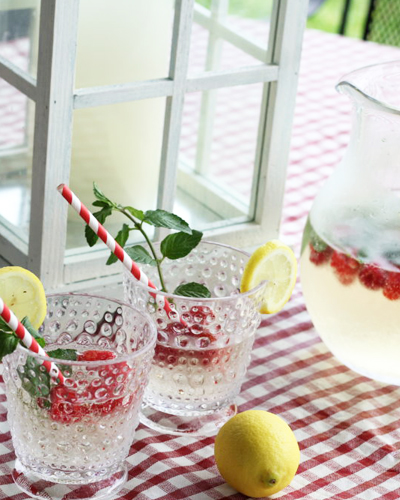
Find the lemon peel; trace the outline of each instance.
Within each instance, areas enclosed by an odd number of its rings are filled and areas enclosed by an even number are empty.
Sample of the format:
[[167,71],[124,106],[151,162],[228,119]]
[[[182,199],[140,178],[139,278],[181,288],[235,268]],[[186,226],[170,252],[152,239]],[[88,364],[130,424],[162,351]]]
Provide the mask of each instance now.
[[250,497],[259,498],[271,495],[280,491],[290,484],[297,471],[300,460],[300,451],[295,435],[287,423],[277,415],[263,410],[249,410],[236,415],[223,425],[216,436],[214,453],[216,464],[221,475],[227,483],[239,492]]
[[37,329],[41,326],[45,317],[47,308],[44,288],[39,278],[30,271],[18,266],[7,266],[0,269],[0,296],[8,307],[12,310],[19,320],[21,321],[26,315],[33,327]]
[[280,241],[275,239],[268,242],[254,251],[247,262],[242,276],[240,292],[245,293],[254,288],[263,281],[268,280],[260,310],[261,314],[268,314],[275,313],[281,310],[290,298],[297,279],[297,261],[292,249]]

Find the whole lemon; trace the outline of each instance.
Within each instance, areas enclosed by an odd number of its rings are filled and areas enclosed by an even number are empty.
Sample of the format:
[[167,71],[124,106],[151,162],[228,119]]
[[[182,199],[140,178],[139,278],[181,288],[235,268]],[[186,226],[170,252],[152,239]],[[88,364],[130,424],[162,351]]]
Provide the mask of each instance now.
[[278,492],[287,486],[292,480],[298,468],[300,460],[300,452],[298,444],[293,432],[283,419],[272,413],[262,410],[250,410],[238,414],[223,425],[216,436],[215,445],[215,459],[219,472],[226,482],[238,491],[248,496],[258,498],[268,496]]

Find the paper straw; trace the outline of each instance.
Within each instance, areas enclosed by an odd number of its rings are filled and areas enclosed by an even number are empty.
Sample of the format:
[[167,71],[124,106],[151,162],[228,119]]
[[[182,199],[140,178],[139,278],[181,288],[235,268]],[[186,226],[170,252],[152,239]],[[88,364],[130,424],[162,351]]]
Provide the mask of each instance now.
[[[22,324],[11,310],[5,305],[4,301],[0,297],[0,315],[8,325],[16,334],[27,348],[33,352],[39,354],[39,355],[48,357],[48,355],[38,343],[34,337],[30,333]],[[45,367],[48,372],[55,380],[57,377],[62,385],[64,382],[64,376],[56,365],[52,362],[45,360],[40,363]]]
[[[70,189],[66,184],[61,184],[56,188],[61,194],[75,210],[86,223],[107,246],[111,251],[131,273],[138,281],[158,291],[156,287],[146,275],[107,231],[88,209]],[[172,310],[168,301],[165,296],[149,292],[156,300],[157,304],[162,304],[169,318],[174,320],[178,320],[182,322],[176,312]]]

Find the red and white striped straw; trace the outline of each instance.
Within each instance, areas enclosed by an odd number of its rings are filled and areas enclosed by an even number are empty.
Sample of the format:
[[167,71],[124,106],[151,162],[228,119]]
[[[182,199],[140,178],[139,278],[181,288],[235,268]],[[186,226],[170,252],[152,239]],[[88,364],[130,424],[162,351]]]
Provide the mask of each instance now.
[[[61,184],[56,188],[86,223],[107,246],[111,251],[133,275],[137,280],[157,291],[156,287],[146,275],[115,240],[87,208],[71,190],[66,184]],[[167,299],[162,295],[150,292],[150,295],[154,297],[158,304],[162,304],[167,314],[170,319],[179,320],[177,313],[171,309],[170,305]]]
[[[33,352],[39,354],[39,355],[48,357],[48,355],[38,343],[34,337],[30,333],[22,324],[11,310],[6,305],[0,297],[0,315],[8,325],[16,334],[27,348]],[[52,362],[45,360],[40,363],[44,366],[53,379],[57,379],[57,377],[62,385],[64,382],[64,376],[56,365]]]

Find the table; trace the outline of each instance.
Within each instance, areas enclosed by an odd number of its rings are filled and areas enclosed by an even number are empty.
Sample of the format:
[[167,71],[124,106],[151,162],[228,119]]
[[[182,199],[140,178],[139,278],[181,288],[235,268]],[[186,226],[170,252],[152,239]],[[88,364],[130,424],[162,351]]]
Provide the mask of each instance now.
[[[284,500],[305,499],[309,500],[342,499],[371,500],[375,499],[394,500],[400,498],[400,481],[398,459],[400,451],[400,388],[372,381],[353,372],[341,364],[330,354],[313,327],[304,304],[300,283],[297,283],[293,296],[282,312],[263,318],[254,347],[252,360],[238,402],[240,410],[263,409],[277,413],[291,425],[301,447],[301,465],[291,485],[275,497]],[[281,239],[292,246],[298,257],[302,230],[313,199],[319,188],[341,158],[348,139],[350,102],[343,96],[339,96],[334,89],[335,82],[346,72],[368,64],[400,58],[400,49],[308,30],[305,35],[282,224]],[[128,459],[130,468],[128,483],[116,498],[141,500],[154,499],[172,500],[189,498],[193,500],[222,499],[240,500],[245,497],[228,486],[219,475],[213,459],[213,438],[195,438],[160,435],[140,425]],[[6,418],[5,394],[0,389],[0,498],[19,500],[26,498],[14,485],[11,478],[14,455]]]

